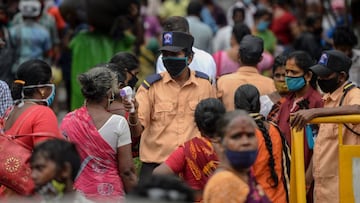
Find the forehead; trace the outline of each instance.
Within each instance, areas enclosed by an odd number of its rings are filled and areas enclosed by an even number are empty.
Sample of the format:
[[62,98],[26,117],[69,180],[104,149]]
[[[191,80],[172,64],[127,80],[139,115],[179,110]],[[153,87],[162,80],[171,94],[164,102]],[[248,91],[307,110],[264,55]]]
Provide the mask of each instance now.
[[31,165],[45,165],[51,163],[49,162],[53,162],[49,159],[48,159],[46,154],[43,153],[45,152],[40,152],[36,154],[33,158],[31,162]]
[[290,58],[292,59],[288,59],[286,62],[286,64],[285,69],[288,70],[293,70],[302,71],[302,69],[297,66],[294,58]]
[[279,66],[277,67],[276,67],[274,72],[277,73],[284,73],[285,71],[285,66]]
[[247,132],[245,133],[253,132],[255,131],[255,127],[253,125],[252,121],[248,118],[240,116],[232,120],[227,129],[227,132],[230,134],[232,134],[236,132],[238,133],[241,132]]

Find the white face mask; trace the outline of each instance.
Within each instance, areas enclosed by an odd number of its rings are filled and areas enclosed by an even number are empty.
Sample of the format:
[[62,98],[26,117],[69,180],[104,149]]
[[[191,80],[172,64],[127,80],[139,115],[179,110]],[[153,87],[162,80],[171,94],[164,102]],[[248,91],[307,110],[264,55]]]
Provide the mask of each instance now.
[[53,84],[41,84],[39,85],[32,85],[24,86],[23,89],[37,88],[44,87],[51,87],[52,89],[52,90],[48,97],[44,99],[24,99],[24,94],[22,90],[22,97],[24,101],[44,102],[49,106],[51,105],[55,98],[55,85]]

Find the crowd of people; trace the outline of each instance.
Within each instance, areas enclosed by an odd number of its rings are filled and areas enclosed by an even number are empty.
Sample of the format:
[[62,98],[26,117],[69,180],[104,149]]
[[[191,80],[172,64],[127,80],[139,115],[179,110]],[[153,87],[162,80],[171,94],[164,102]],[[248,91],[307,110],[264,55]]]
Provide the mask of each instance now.
[[[330,0],[327,7],[316,1],[302,3],[284,0],[268,1],[237,0],[227,7],[225,2],[212,0],[144,0],[140,1],[54,0],[0,0],[0,162],[0,202],[172,202],[199,202],[210,203],[233,202],[266,203],[286,203],[290,201],[291,129],[304,130],[304,158],[307,202],[339,202],[339,181],[338,124],[308,124],[313,118],[334,115],[360,114],[360,51],[356,49],[359,36],[359,16],[349,8],[360,4],[356,1],[351,3],[341,0]],[[343,124],[343,145],[360,145],[360,124]],[[58,87],[66,89],[66,105],[59,105]],[[61,108],[67,113],[64,117],[58,115]]]

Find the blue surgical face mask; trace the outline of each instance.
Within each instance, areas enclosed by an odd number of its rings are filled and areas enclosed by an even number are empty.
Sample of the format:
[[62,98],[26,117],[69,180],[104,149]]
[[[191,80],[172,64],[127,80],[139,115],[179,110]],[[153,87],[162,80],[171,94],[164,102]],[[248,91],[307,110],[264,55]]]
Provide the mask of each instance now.
[[288,88],[289,91],[291,92],[295,92],[303,88],[306,84],[306,82],[304,76],[295,77],[291,77],[287,76],[285,78],[286,84]]
[[[23,90],[25,89],[36,88],[47,87],[51,87],[52,89],[50,95],[45,99],[25,99],[23,100],[29,101],[40,102],[38,101],[43,102],[44,102],[48,105],[46,106],[50,106],[53,102],[55,98],[55,85],[53,84],[43,84],[39,85],[31,85],[25,86],[24,85]],[[24,98],[24,94],[22,91],[22,98]]]
[[263,32],[267,30],[269,26],[270,23],[267,21],[262,20],[258,23],[257,28],[257,29],[259,32]]
[[229,161],[233,168],[238,170],[241,169],[246,169],[251,167],[254,163],[257,157],[257,150],[243,151],[235,151],[227,149],[225,150],[225,154],[228,160]]

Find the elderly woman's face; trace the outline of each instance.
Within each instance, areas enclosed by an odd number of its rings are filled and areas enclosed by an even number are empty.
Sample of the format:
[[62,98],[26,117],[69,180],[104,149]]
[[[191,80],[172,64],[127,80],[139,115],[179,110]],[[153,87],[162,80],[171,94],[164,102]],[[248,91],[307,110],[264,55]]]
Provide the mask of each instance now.
[[230,150],[235,151],[247,151],[256,150],[258,146],[257,139],[255,135],[255,128],[252,122],[247,118],[239,116],[239,117],[235,118],[228,126],[223,139],[223,147]]

